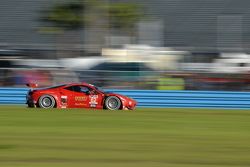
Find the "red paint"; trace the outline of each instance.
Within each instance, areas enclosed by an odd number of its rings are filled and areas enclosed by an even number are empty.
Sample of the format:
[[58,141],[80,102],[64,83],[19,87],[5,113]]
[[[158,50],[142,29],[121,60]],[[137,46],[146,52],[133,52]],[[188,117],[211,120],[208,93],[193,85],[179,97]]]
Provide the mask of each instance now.
[[[90,84],[86,83],[74,83],[72,84],[67,84],[55,87],[43,88],[39,88],[31,90],[29,92],[27,95],[27,102],[31,103],[35,106],[38,106],[38,102],[40,97],[43,95],[48,95],[53,96],[56,101],[56,108],[88,108],[103,109],[104,107],[104,103],[105,99],[109,96],[115,96],[119,98],[122,104],[122,108],[120,109],[134,109],[137,103],[135,100],[123,95],[118,94],[114,93],[107,93],[100,90],[96,87]],[[70,89],[74,89],[76,87],[86,88],[89,90],[87,93],[74,91]]]

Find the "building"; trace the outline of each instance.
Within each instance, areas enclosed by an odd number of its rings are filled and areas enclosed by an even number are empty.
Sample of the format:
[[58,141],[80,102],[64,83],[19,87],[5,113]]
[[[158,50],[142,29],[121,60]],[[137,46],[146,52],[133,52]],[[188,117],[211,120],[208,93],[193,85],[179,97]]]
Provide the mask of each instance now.
[[[150,20],[159,20],[163,25],[163,33],[162,44],[167,47],[178,47],[191,49],[219,51],[222,50],[237,51],[241,50],[245,51],[249,51],[250,39],[250,1],[246,0],[189,0],[137,0],[135,1],[145,8],[145,19]],[[68,0],[10,0],[0,1],[0,47],[27,48],[38,48],[42,49],[47,48],[56,49],[58,43],[65,41],[56,35],[41,32],[39,27],[43,26],[39,18],[42,11],[59,2],[61,3]],[[67,34],[66,39],[76,39],[74,40],[65,42],[72,43],[80,46],[81,47],[84,42],[84,30],[80,30],[80,31]],[[131,0],[119,0],[119,2],[136,2]],[[113,2],[110,0],[106,2]]]

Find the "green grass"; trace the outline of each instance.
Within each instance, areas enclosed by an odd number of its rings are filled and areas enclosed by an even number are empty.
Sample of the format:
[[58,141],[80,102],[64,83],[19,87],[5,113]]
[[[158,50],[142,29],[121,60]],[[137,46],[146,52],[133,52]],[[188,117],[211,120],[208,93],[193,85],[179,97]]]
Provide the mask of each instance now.
[[69,166],[84,167],[167,167],[250,167],[250,111],[244,110],[218,110],[184,109],[138,109],[134,111],[114,111],[92,110],[76,109],[60,110],[56,109],[52,110],[30,109],[19,106],[8,107],[0,106],[0,167],[67,167]]

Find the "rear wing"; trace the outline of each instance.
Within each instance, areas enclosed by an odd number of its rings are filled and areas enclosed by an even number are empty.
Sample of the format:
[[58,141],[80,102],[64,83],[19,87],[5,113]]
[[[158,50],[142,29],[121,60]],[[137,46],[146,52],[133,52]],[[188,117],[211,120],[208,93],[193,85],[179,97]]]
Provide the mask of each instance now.
[[25,85],[30,88],[31,88],[31,89],[39,87],[38,86],[38,84],[34,83],[29,83]]

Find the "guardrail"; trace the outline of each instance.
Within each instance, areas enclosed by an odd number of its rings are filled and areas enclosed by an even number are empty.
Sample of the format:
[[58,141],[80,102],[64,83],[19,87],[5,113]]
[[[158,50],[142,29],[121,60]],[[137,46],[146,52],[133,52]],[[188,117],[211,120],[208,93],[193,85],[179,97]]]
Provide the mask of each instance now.
[[0,104],[25,104],[26,100],[26,94],[28,90],[27,88],[0,88]]
[[130,90],[132,91],[124,90],[114,90],[115,92],[123,94],[131,97],[137,100],[139,107],[144,107],[167,108],[218,108],[239,109],[250,109],[250,92],[240,92],[218,91],[167,91],[145,90]]
[[[168,91],[146,90],[106,90],[129,96],[130,97],[138,101],[138,107],[143,107],[166,108],[220,108],[243,109],[250,109],[250,92],[240,92],[218,91]],[[27,88],[0,88],[0,104],[25,104],[26,97],[25,97],[28,90]]]

